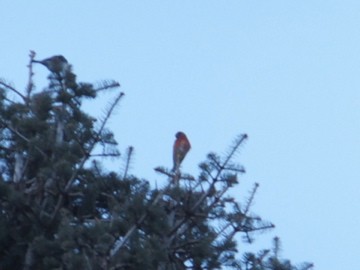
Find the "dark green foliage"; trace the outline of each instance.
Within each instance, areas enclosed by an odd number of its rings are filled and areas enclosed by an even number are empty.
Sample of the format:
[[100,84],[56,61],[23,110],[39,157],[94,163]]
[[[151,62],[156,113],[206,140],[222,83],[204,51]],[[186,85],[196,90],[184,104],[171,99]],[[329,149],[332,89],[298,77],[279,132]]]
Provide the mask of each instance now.
[[284,260],[279,257],[280,249],[280,241],[278,237],[274,237],[273,250],[265,250],[261,251],[257,254],[251,253],[244,253],[242,262],[243,268],[239,269],[252,270],[306,270],[313,269],[313,264],[309,263],[303,263],[302,265],[298,266],[293,265],[289,260]]
[[[134,148],[128,148],[124,175],[106,171],[101,167],[100,158],[118,157],[117,143],[112,132],[106,128],[106,124],[124,93],[118,93],[101,119],[95,119],[80,109],[83,99],[95,99],[99,92],[119,87],[119,83],[108,81],[96,86],[88,83],[78,83],[70,68],[62,74],[49,74],[49,87],[37,92],[30,79],[25,95],[2,80],[0,84],[0,269],[65,269],[125,269],[129,270],[142,269],[255,269],[290,270],[307,268],[296,268],[288,261],[279,259],[276,252],[272,255],[268,253],[246,254],[239,260],[235,236],[240,234],[250,243],[254,233],[273,228],[272,224],[264,221],[250,212],[250,207],[257,189],[257,183],[247,199],[241,206],[227,191],[238,184],[238,178],[245,170],[232,162],[233,156],[246,139],[246,135],[239,136],[224,159],[213,153],[200,166],[199,178],[184,174],[174,174],[163,168],[155,169],[168,179],[168,185],[160,189],[151,189],[148,182],[127,174]],[[11,100],[7,97],[9,92],[13,92],[19,96],[19,100]]]

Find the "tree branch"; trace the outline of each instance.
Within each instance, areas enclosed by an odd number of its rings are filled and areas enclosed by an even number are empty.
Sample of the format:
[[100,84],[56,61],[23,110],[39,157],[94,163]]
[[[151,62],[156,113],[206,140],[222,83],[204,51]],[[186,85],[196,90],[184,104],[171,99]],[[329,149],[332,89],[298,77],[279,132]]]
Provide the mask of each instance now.
[[17,94],[19,96],[26,102],[27,102],[27,98],[21,93],[13,87],[6,83],[2,80],[0,80],[0,85],[1,85]]
[[31,50],[29,55],[30,59],[28,66],[29,70],[28,82],[27,87],[27,100],[31,99],[30,98],[31,93],[34,87],[33,80],[33,75],[34,75],[32,66],[34,58],[36,54],[35,52]]
[[[103,130],[113,111],[119,102],[122,97],[125,95],[122,91],[117,97],[113,103],[111,105],[105,116],[104,120],[103,120],[98,132],[95,136],[95,138],[89,147],[88,152],[88,154],[85,154],[81,160],[78,167],[74,171],[73,173],[67,182],[66,187],[65,185],[64,192],[66,193],[69,191],[79,172],[84,166],[87,160],[89,159],[91,151],[93,150],[95,146],[99,141],[99,139]],[[54,221],[58,211],[60,210],[62,204],[64,199],[64,195],[62,193],[59,198],[52,215],[52,221]]]
[[131,159],[133,154],[134,147],[130,146],[127,151],[126,160],[125,168],[123,178],[126,178],[129,168]]
[[[118,239],[113,248],[110,252],[110,256],[114,256],[126,243],[135,230],[137,228],[143,223],[145,219],[148,215],[148,211],[146,211],[146,212],[142,214],[135,224],[130,228],[122,239]],[[163,196],[170,186],[170,184],[168,184],[165,188],[159,192],[151,203],[150,202],[149,208],[157,204],[161,197]]]

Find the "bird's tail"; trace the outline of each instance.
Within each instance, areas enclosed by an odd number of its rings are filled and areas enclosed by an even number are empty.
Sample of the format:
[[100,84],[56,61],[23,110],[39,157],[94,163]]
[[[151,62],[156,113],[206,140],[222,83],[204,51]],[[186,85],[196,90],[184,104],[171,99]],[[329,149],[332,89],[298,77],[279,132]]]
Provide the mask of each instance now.
[[174,164],[172,170],[171,168],[171,172],[178,172],[179,168],[179,165],[178,164]]

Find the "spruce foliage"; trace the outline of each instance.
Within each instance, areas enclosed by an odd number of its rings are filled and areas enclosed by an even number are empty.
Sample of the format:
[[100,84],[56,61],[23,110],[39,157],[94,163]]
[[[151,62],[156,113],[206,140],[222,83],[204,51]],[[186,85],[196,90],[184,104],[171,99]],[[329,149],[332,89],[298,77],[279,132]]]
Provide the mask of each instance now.
[[[114,134],[105,126],[124,95],[119,89],[120,84],[114,81],[105,81],[97,85],[78,82],[71,66],[62,72],[50,73],[48,86],[39,91],[33,84],[33,61],[35,53],[31,52],[29,66],[29,82],[24,92],[20,91],[4,80],[0,81],[0,269],[64,269],[118,269],[131,270],[135,269],[178,270],[186,269],[297,270],[311,269],[312,265],[306,264],[296,267],[287,260],[280,259],[278,255],[279,239],[275,239],[273,251],[263,250],[257,254],[249,253],[239,255],[236,236],[241,235],[245,241],[251,242],[256,232],[272,229],[274,225],[253,214],[250,210],[258,185],[254,185],[249,197],[241,202],[229,195],[229,190],[237,185],[244,169],[234,162],[234,157],[246,140],[247,135],[241,135],[236,139],[225,158],[211,152],[199,166],[201,173],[196,177],[179,172],[174,174],[167,168],[157,166],[156,171],[168,179],[168,184],[162,188],[151,188],[148,182],[129,174],[128,170],[134,150],[130,146],[125,155],[125,168],[122,174],[103,169],[101,163],[102,158],[120,156]],[[94,100],[104,91],[113,91],[115,97],[100,119],[96,119],[83,111],[82,104],[85,99]]]

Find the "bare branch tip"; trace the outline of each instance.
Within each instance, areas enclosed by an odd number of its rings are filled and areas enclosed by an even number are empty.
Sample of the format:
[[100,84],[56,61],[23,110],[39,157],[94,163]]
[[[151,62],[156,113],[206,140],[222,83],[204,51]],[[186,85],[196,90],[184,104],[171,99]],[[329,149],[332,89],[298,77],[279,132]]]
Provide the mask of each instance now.
[[164,170],[160,167],[155,167],[154,170],[158,172],[164,172]]
[[34,50],[30,50],[29,58],[30,56],[31,60],[34,59],[35,55],[36,57],[36,52]]

